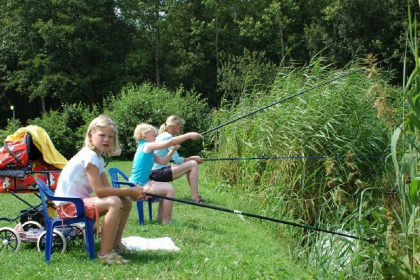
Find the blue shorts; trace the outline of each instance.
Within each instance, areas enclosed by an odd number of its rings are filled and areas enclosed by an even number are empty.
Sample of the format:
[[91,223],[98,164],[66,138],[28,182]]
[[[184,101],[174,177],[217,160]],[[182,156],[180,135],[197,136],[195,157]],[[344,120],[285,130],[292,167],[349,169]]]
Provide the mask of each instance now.
[[149,179],[154,181],[163,182],[169,182],[173,181],[172,170],[170,166],[168,166],[160,169],[152,170],[149,176]]

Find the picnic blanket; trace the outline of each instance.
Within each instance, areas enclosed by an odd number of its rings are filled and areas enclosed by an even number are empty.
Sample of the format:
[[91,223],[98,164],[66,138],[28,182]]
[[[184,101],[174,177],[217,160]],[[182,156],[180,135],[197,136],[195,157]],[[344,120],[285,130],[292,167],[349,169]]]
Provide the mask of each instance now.
[[128,249],[135,250],[143,251],[144,250],[157,250],[174,251],[178,251],[181,249],[180,248],[176,246],[170,237],[152,238],[145,238],[137,236],[132,236],[128,237],[122,238],[122,242]]

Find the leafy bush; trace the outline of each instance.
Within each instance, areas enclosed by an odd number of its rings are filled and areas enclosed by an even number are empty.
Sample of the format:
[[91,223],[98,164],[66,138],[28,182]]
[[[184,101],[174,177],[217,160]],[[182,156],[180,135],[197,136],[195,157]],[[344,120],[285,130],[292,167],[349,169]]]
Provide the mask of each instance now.
[[[116,121],[119,128],[120,142],[123,151],[120,158],[132,159],[135,151],[136,145],[132,137],[135,126],[140,122],[146,122],[159,127],[169,115],[177,114],[186,120],[184,131],[195,131],[199,132],[207,126],[209,115],[205,100],[200,100],[200,96],[193,92],[186,91],[182,88],[172,92],[164,88],[157,88],[147,84],[140,86],[129,86],[122,90],[121,94],[117,96],[112,96],[104,102],[104,111],[102,112],[95,106],[91,108],[81,104],[63,105],[59,111],[50,111],[37,118],[28,121],[28,124],[37,125],[46,130],[57,150],[69,159],[82,147],[86,131],[90,122],[100,114],[108,115]],[[187,141],[182,146],[180,153],[186,156],[197,154],[201,151],[201,143],[197,141]],[[12,128],[10,124],[4,133],[6,137]]]
[[[158,88],[148,84],[144,84],[140,86],[130,85],[123,89],[120,95],[110,97],[105,103],[105,113],[111,117],[117,122],[119,129],[119,138],[122,149],[121,158],[132,160],[137,145],[133,139],[133,133],[135,128],[138,123],[143,122],[149,123],[153,125],[158,129],[165,121],[168,116],[175,114],[185,119],[184,132],[194,131],[201,132],[208,124],[209,115],[205,100],[201,100],[199,94],[179,88],[175,93],[164,88]],[[179,153],[184,156],[189,156],[197,154],[201,151],[201,143],[198,141],[188,141],[183,143]]]
[[37,118],[28,121],[28,124],[40,126],[47,132],[56,149],[65,157],[69,159],[82,147],[87,128],[92,119],[94,119],[99,114],[97,107],[90,108],[81,104],[74,104],[70,105],[63,105],[60,111],[51,111],[42,114],[41,118]]
[[248,94],[252,93],[256,90],[265,90],[270,87],[275,79],[275,77],[277,70],[277,66],[273,63],[268,61],[265,57],[265,53],[251,52],[245,49],[243,56],[228,56],[223,62],[218,72],[218,86],[217,90],[222,93],[224,99],[231,101],[235,103]]
[[22,126],[22,125],[19,119],[14,119],[16,120],[10,119],[8,119],[6,128],[4,130],[0,130],[0,139],[4,140],[7,136],[13,134],[14,132],[15,131]]

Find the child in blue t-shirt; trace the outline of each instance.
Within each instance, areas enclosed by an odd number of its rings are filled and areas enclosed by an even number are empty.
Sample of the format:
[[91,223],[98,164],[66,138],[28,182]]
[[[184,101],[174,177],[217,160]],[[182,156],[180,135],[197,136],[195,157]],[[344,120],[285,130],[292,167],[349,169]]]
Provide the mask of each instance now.
[[[178,136],[174,137],[169,140],[161,142],[155,142],[156,136],[156,128],[149,124],[141,123],[135,129],[134,134],[134,138],[138,144],[137,147],[133,162],[133,166],[130,178],[130,182],[138,184],[143,188],[144,192],[153,193],[164,196],[170,197],[174,197],[175,191],[172,185],[168,183],[162,182],[149,181],[149,177],[152,167],[155,162],[161,164],[167,164],[173,155],[174,152],[180,148],[179,144],[189,139],[194,140],[202,138],[201,134],[195,132],[191,132]],[[173,200],[160,199],[156,220],[160,221],[164,224],[169,224],[172,220],[172,214]],[[162,149],[173,146],[170,152],[165,157],[161,157],[154,153],[155,150]]]

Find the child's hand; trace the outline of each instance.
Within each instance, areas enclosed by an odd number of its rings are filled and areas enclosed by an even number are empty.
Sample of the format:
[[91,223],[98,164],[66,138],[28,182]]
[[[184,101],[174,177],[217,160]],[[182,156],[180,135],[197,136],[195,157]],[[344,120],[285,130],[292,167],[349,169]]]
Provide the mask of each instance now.
[[188,158],[195,161],[199,164],[202,164],[203,163],[203,159],[199,156],[192,156]]
[[195,132],[190,132],[186,134],[188,135],[190,139],[195,140],[203,138],[201,137],[203,136],[199,133]]
[[181,148],[181,145],[177,144],[179,145],[174,145],[172,148],[173,151],[175,151]]
[[131,199],[137,201],[137,200],[146,199],[146,196],[144,192],[142,187],[139,187],[141,186],[137,184],[136,187],[131,188],[132,192]]

